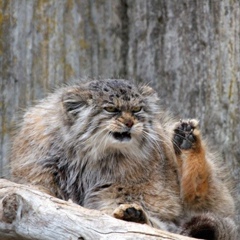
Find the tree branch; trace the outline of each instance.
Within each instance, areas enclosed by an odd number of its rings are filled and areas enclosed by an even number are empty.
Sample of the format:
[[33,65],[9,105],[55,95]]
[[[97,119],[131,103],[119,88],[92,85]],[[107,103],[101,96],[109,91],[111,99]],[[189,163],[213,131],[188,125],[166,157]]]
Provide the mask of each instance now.
[[73,240],[94,239],[155,239],[178,240],[186,240],[191,238],[186,237],[158,230],[145,225],[141,225],[136,223],[132,223],[119,220],[95,210],[86,209],[74,203],[61,200],[41,192],[30,186],[17,184],[4,179],[0,179],[0,235],[5,240],[20,239],[59,240],[64,240],[69,239]]

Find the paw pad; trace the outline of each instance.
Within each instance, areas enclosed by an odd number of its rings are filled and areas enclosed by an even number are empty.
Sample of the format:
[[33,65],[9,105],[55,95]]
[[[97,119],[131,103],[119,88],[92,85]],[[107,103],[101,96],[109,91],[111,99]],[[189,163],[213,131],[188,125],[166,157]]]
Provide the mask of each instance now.
[[198,122],[196,120],[192,120],[184,121],[180,120],[180,121],[177,125],[174,131],[174,135],[173,140],[176,153],[180,153],[180,151],[181,149],[186,150],[191,149],[193,145],[193,144],[196,140],[196,136],[194,135],[194,131],[197,127],[198,126]]
[[140,223],[146,223],[147,221],[146,216],[141,207],[135,204],[122,204],[114,211],[113,216],[116,218],[121,219],[127,221],[135,222]]

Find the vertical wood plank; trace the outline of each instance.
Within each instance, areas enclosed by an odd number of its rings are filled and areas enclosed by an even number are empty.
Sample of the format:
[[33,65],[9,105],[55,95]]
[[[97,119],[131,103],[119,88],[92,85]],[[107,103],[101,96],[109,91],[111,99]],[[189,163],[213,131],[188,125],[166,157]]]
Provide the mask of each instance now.
[[76,79],[101,78],[115,77],[135,79],[136,82],[147,82],[154,86],[158,92],[163,104],[183,118],[195,117],[199,119],[204,133],[215,143],[218,151],[224,155],[224,163],[230,167],[237,184],[236,190],[238,209],[240,205],[240,150],[239,146],[240,134],[240,113],[239,109],[240,79],[240,2],[236,0],[203,1],[155,0],[148,1],[112,0],[99,1],[87,0],[82,1],[74,0],[38,0],[34,1],[22,0],[0,0],[0,176],[5,176],[9,173],[5,167],[7,163],[7,154],[11,134],[18,121],[18,112],[44,96],[58,86]]

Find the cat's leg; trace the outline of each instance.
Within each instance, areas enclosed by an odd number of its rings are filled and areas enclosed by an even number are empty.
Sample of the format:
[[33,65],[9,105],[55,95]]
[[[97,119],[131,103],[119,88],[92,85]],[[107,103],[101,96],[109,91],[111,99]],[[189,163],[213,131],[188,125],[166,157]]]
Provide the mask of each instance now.
[[182,234],[197,238],[211,240],[236,240],[237,228],[233,220],[234,212],[234,202],[225,184],[222,182],[217,174],[217,169],[213,161],[213,156],[207,151],[199,129],[198,121],[194,119],[190,120],[178,122],[175,126],[173,141],[176,155],[179,167],[179,176],[181,191],[181,196],[185,205],[185,209],[190,211],[191,215],[196,215],[184,222]]
[[141,206],[135,203],[131,204],[122,204],[120,205],[114,210],[113,215],[115,218],[127,221],[129,221],[144,224],[146,224],[159,229],[176,233],[179,233],[179,227],[176,223],[169,221],[162,221],[159,217],[155,216],[151,216],[150,212],[145,212]]
[[97,188],[90,192],[86,195],[84,203],[84,207],[92,209],[96,209],[101,211],[118,219],[134,222],[145,224],[144,223],[151,225],[147,216],[147,214],[143,209],[140,204],[135,203],[138,201],[132,202],[126,201],[126,197],[130,196],[130,192],[133,192],[132,186],[128,187],[123,187],[116,184],[105,185]]
[[209,189],[210,168],[206,159],[205,150],[201,137],[201,134],[199,128],[198,121],[194,119],[185,121],[181,121],[176,124],[174,132],[173,141],[178,162],[182,196],[185,202],[191,204],[195,201],[199,201],[203,200],[208,193]]
[[134,204],[122,204],[120,205],[114,210],[113,215],[115,218],[127,221],[135,222],[144,224],[145,223],[149,225],[151,225],[146,214],[141,206],[137,204],[133,203]]

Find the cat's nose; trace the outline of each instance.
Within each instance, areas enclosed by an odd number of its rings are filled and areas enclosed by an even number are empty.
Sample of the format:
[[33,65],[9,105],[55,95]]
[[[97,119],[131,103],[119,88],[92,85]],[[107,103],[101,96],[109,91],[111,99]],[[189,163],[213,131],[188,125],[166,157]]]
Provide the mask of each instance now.
[[125,123],[125,125],[129,128],[131,128],[134,124],[132,120],[127,120]]

